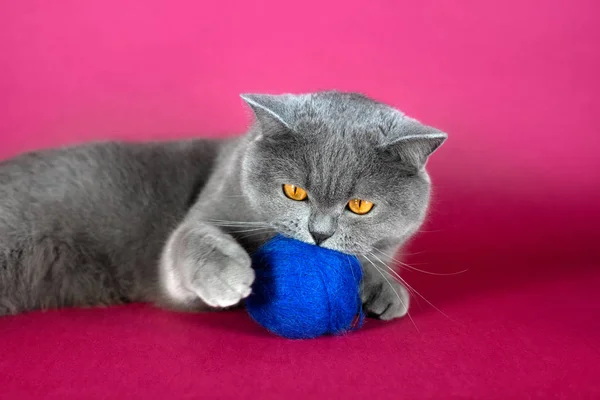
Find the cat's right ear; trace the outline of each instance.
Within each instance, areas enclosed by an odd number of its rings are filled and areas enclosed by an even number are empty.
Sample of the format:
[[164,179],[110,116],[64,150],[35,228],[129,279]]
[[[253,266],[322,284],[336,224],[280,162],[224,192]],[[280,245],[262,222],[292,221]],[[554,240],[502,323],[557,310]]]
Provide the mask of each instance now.
[[294,96],[292,95],[277,95],[255,94],[241,94],[240,96],[252,109],[256,118],[260,125],[263,136],[283,131],[291,131],[291,117],[290,106]]

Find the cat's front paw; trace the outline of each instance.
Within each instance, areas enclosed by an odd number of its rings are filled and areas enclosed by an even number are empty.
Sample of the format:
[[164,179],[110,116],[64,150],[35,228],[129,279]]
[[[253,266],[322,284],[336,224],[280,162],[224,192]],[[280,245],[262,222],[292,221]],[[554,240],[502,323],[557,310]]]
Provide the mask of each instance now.
[[230,236],[214,227],[203,225],[189,227],[185,226],[181,227],[173,234],[166,247],[161,264],[162,278],[162,285],[169,304],[186,308],[190,307],[195,309],[198,299],[207,306],[224,308],[232,306],[237,304],[251,293],[251,286],[256,276],[251,266],[251,259],[245,249]]
[[208,236],[202,250],[198,251],[198,256],[193,265],[194,270],[190,275],[189,288],[195,292],[199,298],[212,307],[227,307],[235,305],[251,293],[251,286],[256,276],[251,266],[251,259],[245,250],[237,243],[226,238]]
[[384,279],[368,282],[363,285],[361,292],[361,297],[364,309],[368,316],[384,320],[389,320],[402,317],[407,314],[410,300],[408,292],[403,285],[391,278],[388,278],[387,281]]

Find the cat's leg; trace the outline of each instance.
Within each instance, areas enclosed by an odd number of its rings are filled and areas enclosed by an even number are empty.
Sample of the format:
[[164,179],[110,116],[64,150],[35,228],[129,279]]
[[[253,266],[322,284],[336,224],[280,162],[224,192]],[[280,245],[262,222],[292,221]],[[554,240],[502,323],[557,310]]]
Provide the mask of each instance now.
[[130,301],[129,296],[135,293],[132,280],[118,274],[107,262],[107,258],[91,253],[69,238],[62,238],[47,236],[32,237],[23,235],[19,241],[3,241],[8,245],[0,249],[0,316],[19,313],[39,309],[50,309],[68,306],[92,306],[117,304]]
[[402,317],[407,314],[409,307],[410,297],[406,288],[393,277],[394,273],[388,273],[388,266],[384,265],[382,260],[362,259],[363,278],[361,288],[361,298],[367,315],[384,320],[389,320]]
[[250,294],[255,275],[251,265],[250,257],[244,248],[231,236],[220,229],[207,223],[198,221],[184,221],[170,237],[164,249],[160,265],[160,284],[162,295],[158,304],[185,310],[199,310],[234,306]]

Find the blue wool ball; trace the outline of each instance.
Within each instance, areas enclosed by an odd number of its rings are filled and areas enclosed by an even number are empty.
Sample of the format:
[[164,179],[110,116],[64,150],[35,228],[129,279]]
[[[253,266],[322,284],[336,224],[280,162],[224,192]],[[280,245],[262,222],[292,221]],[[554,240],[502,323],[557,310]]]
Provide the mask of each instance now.
[[362,307],[359,290],[362,273],[361,265],[356,257],[284,237],[276,236],[257,251],[253,256],[253,266],[256,272],[256,279],[252,289],[252,293],[246,300],[246,308],[255,321],[273,333],[290,339],[306,339],[328,334],[340,334],[360,326],[363,320]]

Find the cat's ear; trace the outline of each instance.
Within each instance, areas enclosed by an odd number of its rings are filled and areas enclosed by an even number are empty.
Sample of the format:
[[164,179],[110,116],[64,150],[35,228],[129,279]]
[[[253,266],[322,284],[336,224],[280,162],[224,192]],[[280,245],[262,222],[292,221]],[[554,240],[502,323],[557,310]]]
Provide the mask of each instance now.
[[287,130],[291,130],[292,104],[296,96],[291,95],[278,95],[256,94],[241,94],[240,96],[252,109],[256,118],[260,124],[264,134],[282,129]]
[[390,133],[393,138],[379,148],[387,158],[415,168],[419,170],[424,168],[430,155],[442,145],[447,138],[447,134],[435,128],[422,124],[416,120],[409,118],[403,118],[402,122],[393,128]]

